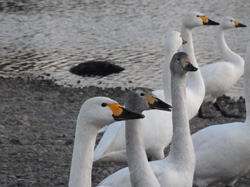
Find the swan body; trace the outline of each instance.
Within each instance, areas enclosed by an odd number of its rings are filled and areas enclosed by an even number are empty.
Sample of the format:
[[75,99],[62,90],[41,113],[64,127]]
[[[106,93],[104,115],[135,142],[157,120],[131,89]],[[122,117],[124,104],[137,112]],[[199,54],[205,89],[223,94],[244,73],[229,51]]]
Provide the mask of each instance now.
[[73,151],[72,162],[70,172],[69,187],[91,187],[91,174],[93,158],[94,150],[95,143],[98,130],[116,120],[135,119],[141,118],[145,117],[141,114],[135,113],[125,109],[115,101],[106,97],[94,97],[85,101],[80,110],[78,115],[75,135],[75,139]]
[[240,56],[231,50],[226,43],[224,36],[224,31],[231,28],[242,27],[247,27],[240,23],[233,18],[227,16],[222,22],[218,31],[217,37],[218,45],[223,56],[226,61],[221,61],[205,65],[200,68],[203,78],[206,90],[205,99],[204,97],[204,102],[213,101],[218,97],[224,94],[240,79],[244,72],[244,59]]
[[[173,138],[170,150],[169,156],[162,160],[150,162],[150,165],[156,176],[161,186],[176,187],[192,187],[194,168],[195,170],[195,158],[189,126],[189,121],[187,112],[186,101],[186,90],[185,75],[187,71],[193,71],[197,70],[190,62],[187,58],[187,54],[183,52],[175,54],[171,62],[171,70],[172,78],[171,85],[173,112],[172,119],[173,117]],[[130,187],[131,185],[129,178],[130,174],[128,168],[123,168],[108,177],[101,182],[100,186],[121,187]]]
[[[149,157],[156,160],[164,158],[164,148],[169,145],[172,138],[172,114],[162,111],[146,111],[142,113],[146,116],[142,121],[144,127],[142,133],[146,151]],[[126,161],[125,146],[125,129],[124,122],[118,122],[118,123],[110,125],[106,130],[101,140],[95,150],[94,161]],[[173,55],[180,47],[182,43],[182,40],[178,32],[171,32],[167,38],[165,51],[166,59],[163,68],[163,82],[164,90],[157,90],[153,92],[156,96],[171,104],[170,87],[170,78],[169,63]],[[198,67],[194,53],[192,37],[192,28],[204,25],[216,25],[219,24],[209,19],[201,13],[195,13],[190,13],[184,17],[181,35],[183,39],[188,42],[183,47],[184,51],[188,53],[194,66]],[[189,119],[192,119],[197,113],[203,101],[205,94],[205,88],[200,71],[199,70],[189,77],[191,83],[187,85],[186,91],[188,100],[187,103]]]
[[[216,125],[211,126],[203,129],[199,131],[192,136],[195,150],[196,158],[196,168],[194,178],[194,184],[200,187],[203,187],[214,184],[218,182],[222,182],[226,185],[232,187],[237,182],[238,178],[247,172],[250,168],[250,149],[249,145],[250,137],[249,135],[250,131],[250,66],[249,62],[245,64],[245,71],[244,75],[245,89],[246,105],[247,115],[245,123],[239,122]],[[249,43],[246,57],[247,61],[250,61],[250,43]]]

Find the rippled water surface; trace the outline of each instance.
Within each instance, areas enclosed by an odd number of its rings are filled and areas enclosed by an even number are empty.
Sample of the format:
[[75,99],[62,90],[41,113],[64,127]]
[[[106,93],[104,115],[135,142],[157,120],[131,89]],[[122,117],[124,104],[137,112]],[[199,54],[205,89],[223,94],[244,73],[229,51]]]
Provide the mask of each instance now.
[[[156,88],[161,88],[161,65],[164,61],[163,48],[166,31],[175,30],[179,31],[183,14],[193,10],[198,10],[216,21],[220,21],[223,15],[233,16],[246,25],[250,25],[250,0],[194,0],[170,0],[166,1],[160,0],[143,0],[139,1],[131,0],[102,0],[97,1],[63,0],[11,0],[7,1],[0,1],[0,19],[1,23],[0,32],[1,43],[0,48],[0,75],[12,75],[16,76],[21,74],[46,75],[50,78],[56,79],[58,83],[66,85],[85,86],[115,87],[119,86],[126,87],[135,85]],[[215,39],[217,27],[206,27],[194,28],[193,33],[196,56],[199,63],[203,64],[221,58],[217,49]],[[108,60],[125,68],[123,72],[105,77],[95,77],[83,78],[69,73],[69,68],[78,63],[93,59]],[[226,39],[230,48],[244,57],[247,43],[250,39],[249,28],[226,30]],[[228,94],[241,95],[242,87],[242,79]]]

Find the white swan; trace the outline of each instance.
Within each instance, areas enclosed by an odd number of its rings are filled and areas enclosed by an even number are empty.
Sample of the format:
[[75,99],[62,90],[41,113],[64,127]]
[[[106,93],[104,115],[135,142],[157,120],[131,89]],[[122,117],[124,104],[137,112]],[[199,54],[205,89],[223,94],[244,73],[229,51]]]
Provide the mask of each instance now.
[[[126,150],[128,161],[128,167],[131,174],[130,178],[132,186],[137,187],[161,187],[149,164],[145,150],[143,140],[141,134],[143,127],[140,119],[136,119],[134,120],[128,120],[124,123],[126,123]],[[163,102],[157,98],[152,94],[151,90],[143,88],[137,88],[129,92],[128,96],[126,100],[125,106],[129,108],[129,109],[138,113],[142,113],[142,111],[152,109],[157,109],[170,111],[171,106]],[[149,104],[153,102],[155,104]]]
[[98,135],[98,130],[116,120],[136,119],[145,117],[141,114],[135,113],[128,110],[120,106],[117,102],[106,97],[95,97],[89,99],[85,101],[81,108],[78,116],[77,121],[75,136],[75,140],[72,159],[69,182],[69,187],[91,187],[91,174],[93,158],[94,149],[97,133]]
[[200,68],[203,78],[206,90],[205,99],[204,97],[204,102],[213,101],[218,97],[222,95],[232,87],[240,78],[244,72],[244,59],[240,56],[231,50],[226,43],[224,36],[224,30],[232,28],[241,27],[246,27],[246,25],[240,23],[233,18],[227,17],[223,19],[221,24],[217,35],[217,39],[218,45],[223,57],[227,61],[221,61],[210,64],[205,65]]
[[194,178],[194,184],[200,187],[204,187],[218,182],[222,182],[226,185],[230,186],[234,186],[238,179],[250,169],[250,145],[249,147],[250,138],[249,133],[250,135],[250,44],[249,42],[246,59],[248,61],[245,65],[245,71],[244,75],[245,89],[246,107],[247,115],[245,123],[239,122],[231,123],[214,125],[203,129],[199,131],[192,136],[196,155],[196,168]]
[[[164,158],[164,148],[170,143],[172,136],[172,121],[171,114],[161,111],[147,111],[143,113],[146,117],[142,122],[144,127],[142,133],[144,138],[145,148],[148,156],[156,160]],[[94,160],[97,161],[106,161],[110,160],[115,161],[126,161],[125,146],[125,129],[124,122],[118,122],[120,123],[111,124],[106,130],[101,140],[95,149]],[[184,17],[182,28],[182,38],[188,43],[184,45],[184,50],[189,54],[194,66],[198,66],[194,53],[192,37],[192,28],[203,25],[217,25],[219,24],[209,19],[201,13],[190,13]],[[163,73],[163,82],[164,90],[157,90],[153,93],[161,99],[171,104],[169,76],[169,63],[173,55],[178,49],[181,46],[182,40],[177,32],[172,32],[168,38],[167,36],[166,47],[166,58]],[[200,71],[196,71],[194,75],[190,75],[187,87],[188,109],[188,116],[190,120],[196,115],[203,101],[205,93],[205,88]]]
[[[193,71],[198,70],[190,62],[187,58],[187,54],[183,52],[175,54],[171,62],[171,73],[172,75],[171,86],[173,110],[172,114],[173,122],[173,138],[170,150],[169,156],[162,160],[150,162],[150,164],[159,182],[162,187],[192,187],[194,168],[195,170],[195,158],[189,125],[189,121],[187,113],[186,99],[186,88],[185,75],[187,71]],[[121,187],[130,187],[129,172],[128,168],[123,168],[105,179],[101,182],[100,186]]]

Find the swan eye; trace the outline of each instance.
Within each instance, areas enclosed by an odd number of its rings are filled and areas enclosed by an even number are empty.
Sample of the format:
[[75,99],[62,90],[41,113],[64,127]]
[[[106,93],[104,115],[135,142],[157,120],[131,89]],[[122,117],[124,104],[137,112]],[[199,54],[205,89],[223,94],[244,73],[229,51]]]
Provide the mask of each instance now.
[[180,58],[175,59],[178,61],[180,61]]
[[101,105],[102,107],[106,107],[107,105],[107,103],[102,103]]
[[145,94],[143,93],[141,93],[140,96],[145,96]]
[[200,17],[198,14],[196,17]]

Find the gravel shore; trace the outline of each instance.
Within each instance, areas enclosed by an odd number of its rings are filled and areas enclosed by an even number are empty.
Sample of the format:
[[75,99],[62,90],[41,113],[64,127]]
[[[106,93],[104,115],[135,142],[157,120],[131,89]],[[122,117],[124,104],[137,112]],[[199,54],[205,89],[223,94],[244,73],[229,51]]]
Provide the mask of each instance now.
[[[0,148],[1,152],[0,157],[0,186],[7,187],[15,187],[20,186],[31,187],[44,187],[67,186],[72,153],[76,120],[80,107],[85,100],[94,96],[108,96],[122,103],[122,99],[125,93],[119,88],[107,89],[103,89],[95,87],[81,88],[68,88],[55,85],[52,81],[30,80],[26,80],[19,78],[0,78]],[[193,132],[212,124],[236,121],[243,121],[243,117],[233,118],[225,117],[217,110],[215,110],[216,118],[209,118],[203,119],[196,116],[191,122],[191,128]],[[125,164],[109,162],[94,164],[93,173],[93,187],[97,184],[104,178],[116,170],[125,166]],[[236,185],[236,187],[250,187],[250,174],[242,177]],[[216,187],[223,187],[219,183]]]

